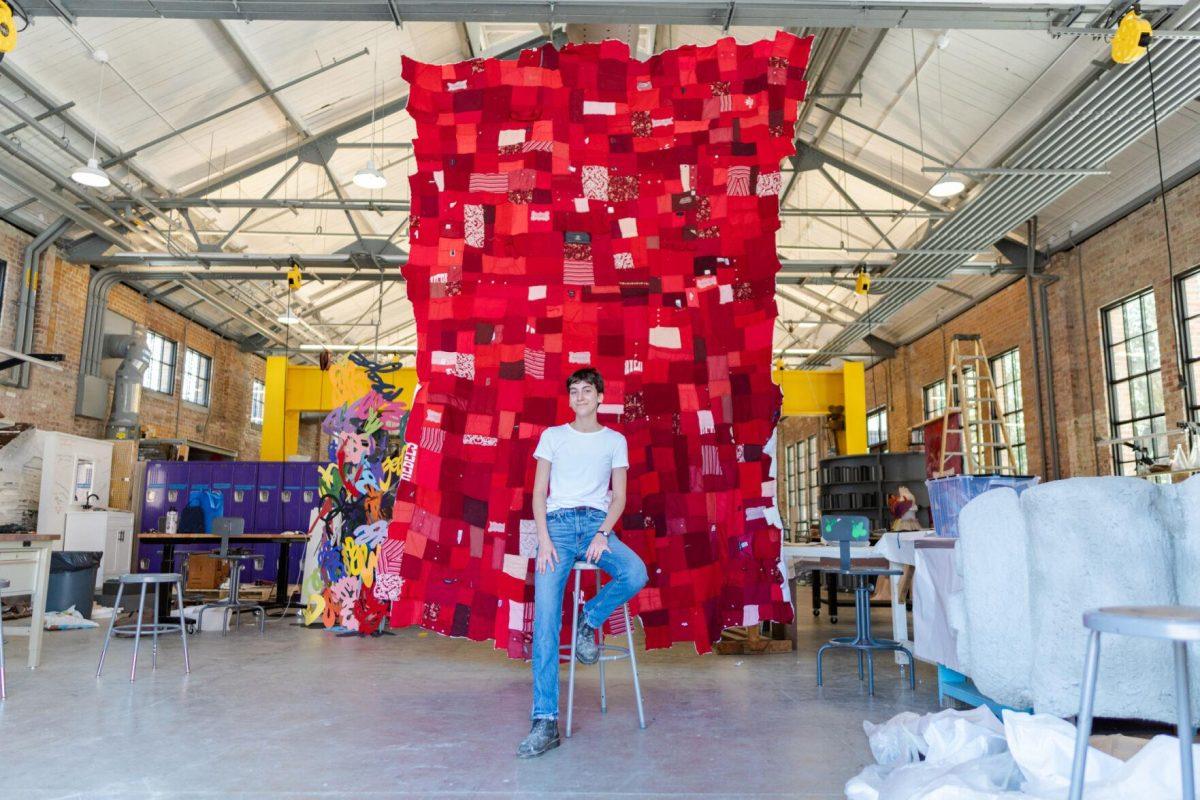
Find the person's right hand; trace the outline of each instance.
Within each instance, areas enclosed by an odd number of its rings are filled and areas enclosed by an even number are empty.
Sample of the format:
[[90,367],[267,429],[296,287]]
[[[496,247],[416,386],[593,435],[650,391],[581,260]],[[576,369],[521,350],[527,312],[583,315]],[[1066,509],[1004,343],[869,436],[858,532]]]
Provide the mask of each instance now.
[[547,538],[539,541],[536,559],[536,572],[544,574],[547,570],[547,566],[552,571],[559,561],[559,556],[551,540]]

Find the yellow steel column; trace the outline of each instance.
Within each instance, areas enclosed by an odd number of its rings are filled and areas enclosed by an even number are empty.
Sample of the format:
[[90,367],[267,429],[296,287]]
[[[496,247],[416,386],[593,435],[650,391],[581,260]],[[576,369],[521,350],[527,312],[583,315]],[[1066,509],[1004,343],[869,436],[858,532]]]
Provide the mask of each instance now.
[[[264,417],[259,459],[266,461],[279,461],[284,459],[288,432],[285,418],[287,414],[285,390],[287,380],[288,362],[286,356],[268,356],[265,373]],[[292,453],[296,451],[298,434],[298,415],[297,413],[295,430],[291,432]]]
[[868,453],[866,416],[865,369],[863,362],[853,361],[845,361],[842,367],[843,400],[845,423],[845,444],[843,452],[848,455]]

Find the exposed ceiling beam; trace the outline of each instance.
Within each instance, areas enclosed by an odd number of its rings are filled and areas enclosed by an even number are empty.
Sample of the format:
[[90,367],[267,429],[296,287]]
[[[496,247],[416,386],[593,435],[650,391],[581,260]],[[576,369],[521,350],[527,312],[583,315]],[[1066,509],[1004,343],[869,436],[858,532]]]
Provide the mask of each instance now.
[[[619,19],[623,23],[725,26],[898,28],[1039,29],[1079,16],[1079,4],[1065,0],[1019,3],[982,3],[927,1],[846,3],[835,0],[809,0],[786,2],[779,0],[689,0],[624,0],[620,3],[603,0],[513,0],[483,4],[470,0],[328,0],[318,3],[300,3],[293,0],[241,0],[227,3],[201,0],[22,0],[21,6],[34,16],[177,18],[190,19],[352,21],[390,22],[441,21],[481,21],[543,23],[552,18],[559,23],[607,24]],[[1176,6],[1175,2],[1144,2],[1143,7]],[[1104,8],[1103,2],[1084,6],[1095,11]]]
[[246,66],[264,91],[271,92],[270,99],[283,115],[295,131],[306,138],[312,135],[300,112],[279,91],[265,66],[254,52],[252,47],[238,28],[240,24],[224,20],[217,20],[213,23],[219,28],[237,56]]

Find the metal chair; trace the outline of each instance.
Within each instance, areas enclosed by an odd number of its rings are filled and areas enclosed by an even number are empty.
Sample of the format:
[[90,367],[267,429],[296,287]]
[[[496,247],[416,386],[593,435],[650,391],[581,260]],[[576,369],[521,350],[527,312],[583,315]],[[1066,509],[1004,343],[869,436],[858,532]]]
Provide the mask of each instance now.
[[[5,672],[5,668],[3,644],[3,636],[2,603],[0,603],[0,700],[5,699],[6,695]],[[7,579],[0,578],[0,589],[6,589],[10,587],[10,581]]]
[[869,540],[870,523],[868,518],[861,516],[822,516],[822,539],[839,543],[840,563],[839,568],[826,571],[852,578],[855,582],[856,635],[852,637],[834,637],[818,649],[816,660],[818,687],[823,684],[822,659],[826,650],[837,648],[857,650],[859,678],[863,679],[863,658],[866,654],[869,694],[874,695],[874,674],[873,653],[878,650],[904,652],[909,658],[909,680],[911,688],[915,690],[915,662],[911,651],[901,643],[890,639],[875,639],[871,631],[869,578],[899,576],[903,571],[884,568],[853,567],[850,555],[850,546],[852,542]]
[[[638,675],[628,603],[624,603],[601,625],[597,632],[599,640],[600,656],[598,663],[600,683],[600,705],[602,714],[607,712],[605,675],[605,661],[630,660],[640,729],[646,729],[643,704]],[[576,561],[573,566],[574,578],[571,638],[569,645],[560,645],[560,654],[569,654],[570,663],[569,670],[567,713],[565,736],[570,738],[572,729],[575,676],[577,662],[575,656],[578,619],[582,603],[581,578],[583,571],[595,571],[597,592],[601,587],[601,571],[597,565],[586,561]],[[622,633],[626,636],[626,646],[608,645],[604,640],[606,635],[618,635]],[[606,654],[613,650],[613,655]]]
[[1083,794],[1086,757],[1091,730],[1094,699],[1099,663],[1100,637],[1103,633],[1171,641],[1174,649],[1178,733],[1181,761],[1182,797],[1191,800],[1195,797],[1192,751],[1195,730],[1191,719],[1187,643],[1200,641],[1200,607],[1182,606],[1105,607],[1083,614],[1083,625],[1090,630],[1087,649],[1070,789],[1069,800],[1080,800]]
[[[152,660],[152,669],[156,669],[158,642],[158,634],[180,631],[183,650],[185,673],[190,673],[190,667],[183,610],[183,579],[181,573],[136,573],[121,576],[110,622],[103,645],[96,676],[101,676],[112,634],[134,636],[134,644],[130,680],[134,682],[136,675],[137,658],[141,635],[148,630],[153,637]],[[159,603],[159,585],[174,584],[178,595],[179,624],[160,623],[158,615]],[[141,585],[137,620],[136,624],[116,625],[115,621],[119,613],[124,587],[133,585]],[[152,622],[148,625],[142,624],[148,585],[154,585],[154,595],[152,609]]]
[[222,609],[222,636],[227,634],[230,614],[236,614],[236,625],[240,628],[240,613],[244,610],[254,611],[259,615],[260,633],[265,633],[266,612],[264,607],[256,603],[241,601],[240,596],[241,575],[247,563],[252,562],[255,569],[261,569],[263,565],[263,556],[250,553],[230,553],[229,548],[229,538],[244,534],[245,518],[237,517],[218,517],[213,520],[212,531],[221,537],[219,550],[210,551],[208,555],[227,562],[229,569],[229,595],[225,599],[203,604],[199,609],[195,630],[197,634],[201,632],[203,614],[209,609]]

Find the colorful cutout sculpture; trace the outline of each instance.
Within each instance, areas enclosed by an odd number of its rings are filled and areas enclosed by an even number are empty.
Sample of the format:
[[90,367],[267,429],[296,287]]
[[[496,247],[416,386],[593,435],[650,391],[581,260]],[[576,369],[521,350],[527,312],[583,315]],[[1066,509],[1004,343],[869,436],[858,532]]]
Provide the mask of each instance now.
[[793,133],[811,41],[780,32],[774,39],[743,45],[726,38],[711,46],[678,48],[639,63],[619,41],[525,51],[516,61],[479,60],[440,66],[405,60],[402,72],[412,87],[407,108],[418,124],[411,190],[411,249],[404,273],[417,321],[419,374],[387,543],[402,555],[378,561],[375,580],[403,581],[389,619],[396,626],[417,624],[440,633],[494,641],[514,659],[529,655],[536,536],[531,512],[532,452],[543,429],[569,420],[564,379],[579,366],[597,366],[607,381],[600,421],[625,433],[630,447],[629,497],[618,535],[646,561],[651,581],[633,602],[651,648],[688,640],[704,653],[726,627],[792,619],[779,564],[781,531],[770,523],[775,488],[765,447],[780,411],[781,396],[771,377],[782,159],[794,153]]

